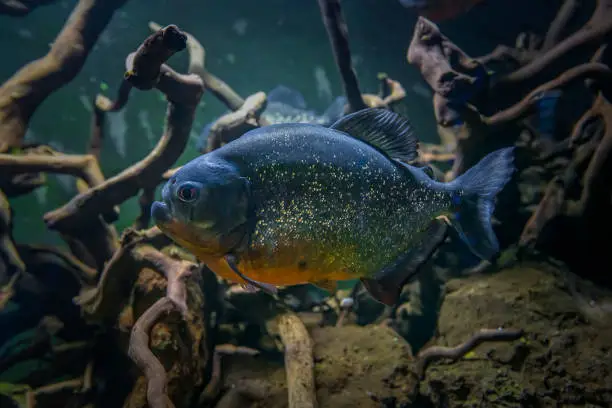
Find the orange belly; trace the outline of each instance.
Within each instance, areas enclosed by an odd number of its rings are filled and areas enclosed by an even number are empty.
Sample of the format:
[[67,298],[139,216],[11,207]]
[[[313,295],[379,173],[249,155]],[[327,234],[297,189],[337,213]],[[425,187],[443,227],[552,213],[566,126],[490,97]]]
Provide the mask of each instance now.
[[[274,285],[285,286],[326,281],[350,280],[356,278],[355,273],[350,273],[338,259],[346,259],[345,256],[349,256],[352,249],[348,248],[338,251],[326,251],[312,242],[284,242],[271,254],[264,249],[251,248],[248,253],[240,257],[238,268],[241,273],[253,280]],[[165,226],[166,231],[171,234],[174,240],[197,257],[200,261],[204,263],[218,276],[231,282],[246,284],[247,282],[234,272],[225,259],[221,255],[221,250],[210,246],[201,246],[191,243],[198,241],[189,234],[191,231],[183,226],[172,223]]]
[[[295,248],[287,247],[277,253],[272,260],[268,260],[252,252],[247,256],[241,258],[238,268],[244,275],[253,280],[279,286],[288,286],[309,283],[314,283],[328,280],[332,281],[356,279],[356,276],[336,263],[330,263],[324,266],[318,265],[315,261],[305,265],[299,262],[300,258],[294,254],[301,253]],[[238,283],[245,283],[232,269],[224,258],[215,258],[192,247],[191,251],[214,272],[223,279]]]

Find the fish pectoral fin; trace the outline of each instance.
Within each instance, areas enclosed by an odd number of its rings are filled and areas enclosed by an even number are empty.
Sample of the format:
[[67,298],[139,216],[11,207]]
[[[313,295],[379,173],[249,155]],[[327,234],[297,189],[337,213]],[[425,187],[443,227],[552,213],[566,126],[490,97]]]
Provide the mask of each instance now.
[[248,277],[241,272],[240,271],[237,266],[237,261],[235,257],[231,255],[227,255],[225,258],[229,267],[247,284],[241,284],[247,291],[252,292],[259,290],[271,295],[274,296],[278,294],[278,288],[275,286],[267,283],[259,282]]
[[330,128],[344,132],[351,136],[367,143],[381,151],[390,158],[410,162],[416,159],[418,156],[417,150],[418,142],[413,132],[412,126],[407,119],[396,113],[383,108],[367,108],[344,116],[334,123]]
[[435,251],[444,240],[448,228],[443,219],[434,219],[427,228],[421,235],[420,240],[407,252],[401,256],[394,262],[380,271],[373,278],[360,278],[363,284],[373,298],[378,301],[387,305],[392,306],[396,304],[399,298],[404,285],[415,278],[424,263],[429,260]]
[[333,280],[322,280],[320,281],[312,282],[312,284],[327,291],[328,292],[332,295],[336,293],[337,289],[337,282]]

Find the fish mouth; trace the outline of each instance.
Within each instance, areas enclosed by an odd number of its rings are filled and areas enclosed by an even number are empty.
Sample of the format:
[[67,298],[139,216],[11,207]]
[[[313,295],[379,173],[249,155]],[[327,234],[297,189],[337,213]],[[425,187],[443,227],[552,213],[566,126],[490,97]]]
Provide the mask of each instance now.
[[178,244],[190,250],[200,253],[205,253],[209,255],[221,256],[227,253],[229,249],[237,247],[244,239],[246,224],[237,226],[228,232],[222,233],[210,228],[213,224],[209,225],[190,222],[186,223],[172,215],[171,207],[165,202],[155,200],[151,206],[151,217],[161,231]]
[[171,216],[169,207],[166,203],[158,201],[154,201],[151,207],[151,216],[155,223],[159,225],[169,224],[172,220],[172,216]]

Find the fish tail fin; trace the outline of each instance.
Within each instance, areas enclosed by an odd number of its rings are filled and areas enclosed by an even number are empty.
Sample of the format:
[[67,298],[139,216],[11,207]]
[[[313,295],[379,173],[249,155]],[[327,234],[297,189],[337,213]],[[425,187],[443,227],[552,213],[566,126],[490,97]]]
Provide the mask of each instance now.
[[499,244],[492,227],[491,220],[495,205],[494,200],[496,196],[503,188],[510,179],[514,170],[513,159],[513,147],[496,150],[484,157],[481,161],[447,185],[451,189],[452,211],[450,218],[451,225],[455,228],[462,240],[466,243],[473,253],[483,259],[490,260],[499,250]]

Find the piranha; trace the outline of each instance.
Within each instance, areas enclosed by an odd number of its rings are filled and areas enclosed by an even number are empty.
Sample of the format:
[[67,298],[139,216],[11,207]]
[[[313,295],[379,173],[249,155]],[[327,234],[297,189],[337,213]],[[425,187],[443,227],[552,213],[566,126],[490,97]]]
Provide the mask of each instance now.
[[484,0],[399,0],[400,4],[406,8],[417,10],[419,14],[428,19],[435,22],[439,22],[452,19],[467,12],[467,11]]
[[329,127],[310,124],[276,124],[252,130],[224,146],[194,159],[179,169],[163,187],[162,200],[152,204],[152,217],[160,229],[177,243],[190,251],[222,278],[242,284],[247,288],[276,293],[277,287],[311,283],[333,292],[338,281],[360,279],[374,299],[389,306],[395,304],[411,267],[406,269],[416,254],[410,252],[425,239],[434,220],[444,218],[453,226],[473,253],[484,259],[489,259],[498,252],[498,243],[490,221],[496,195],[510,179],[514,169],[512,147],[493,151],[462,175],[448,183],[436,181],[426,169],[407,164],[417,159],[417,140],[407,119],[389,110],[370,108],[344,116]]

